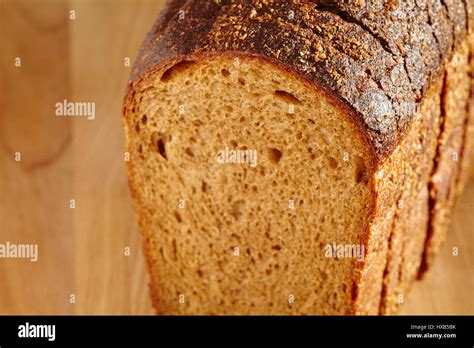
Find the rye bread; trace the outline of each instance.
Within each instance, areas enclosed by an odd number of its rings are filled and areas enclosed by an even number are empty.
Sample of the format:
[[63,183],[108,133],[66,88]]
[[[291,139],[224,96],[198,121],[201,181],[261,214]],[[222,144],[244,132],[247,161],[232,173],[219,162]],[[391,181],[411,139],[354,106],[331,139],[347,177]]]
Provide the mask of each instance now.
[[[170,1],[145,40],[134,66],[124,103],[124,115],[128,150],[131,154],[129,165],[130,184],[139,216],[152,280],[152,295],[159,313],[222,313],[387,314],[395,312],[412,280],[429,266],[444,237],[455,198],[463,183],[459,168],[468,166],[470,146],[468,142],[471,122],[467,115],[472,72],[466,63],[472,55],[472,40],[468,36],[469,2],[407,1],[344,2],[322,1],[195,1]],[[159,190],[208,201],[206,207],[219,200],[218,213],[225,214],[226,204],[236,217],[249,213],[244,206],[253,196],[247,193],[241,199],[227,202],[217,193],[209,193],[205,179],[201,182],[202,197],[197,195],[195,186],[186,184],[186,175],[210,176],[216,169],[206,169],[193,162],[207,146],[192,147],[192,140],[178,144],[171,139],[187,135],[184,127],[169,128],[176,121],[198,129],[203,123],[219,121],[218,108],[209,101],[210,119],[188,123],[178,106],[190,104],[194,90],[185,87],[186,83],[206,90],[205,76],[225,93],[240,95],[241,90],[228,84],[227,79],[245,91],[246,83],[258,88],[259,79],[275,76],[270,85],[261,85],[274,90],[270,100],[312,113],[308,121],[321,127],[313,130],[291,122],[301,142],[330,128],[317,118],[327,113],[343,126],[329,137],[349,134],[353,141],[340,142],[341,150],[323,147],[327,163],[318,167],[323,174],[336,170],[334,186],[341,185],[337,178],[352,170],[357,185],[350,186],[360,201],[353,203],[358,218],[357,231],[351,232],[347,223],[335,236],[348,235],[347,241],[364,246],[364,262],[331,262],[320,258],[324,244],[331,244],[330,233],[312,220],[311,214],[301,213],[304,231],[324,237],[315,248],[314,264],[319,273],[310,282],[317,294],[310,294],[304,276],[295,270],[295,277],[273,269],[258,270],[261,265],[270,262],[259,257],[263,250],[248,248],[254,241],[245,228],[238,228],[239,233],[229,233],[229,248],[235,235],[244,241],[240,248],[249,251],[245,270],[226,283],[225,257],[214,254],[211,237],[195,240],[193,236],[207,234],[211,228],[222,229],[217,221],[205,226],[192,215],[199,213],[211,222],[212,210],[191,205],[188,218],[163,206],[176,204],[166,195],[160,195]],[[276,300],[270,290],[261,296],[250,286],[246,288],[257,300],[246,299],[235,286],[243,281],[274,279],[293,288]],[[197,263],[183,264],[186,243],[205,243],[209,255],[200,256]],[[284,165],[286,159],[302,165],[282,150],[269,146],[268,165]],[[311,201],[309,205],[330,219],[346,221],[330,204]],[[179,276],[184,278],[194,304],[180,303]],[[281,301],[299,289],[304,289],[298,300],[304,303],[293,307]],[[168,236],[184,219],[191,237]],[[262,153],[266,147],[256,141],[260,136],[251,132],[248,142],[234,144],[245,148],[251,143]],[[270,234],[271,224],[262,225],[268,218],[257,215],[257,234]],[[226,108],[230,102],[210,89],[200,102],[215,98]],[[349,158],[346,171],[340,168],[346,152],[342,147],[352,145],[356,150]],[[268,210],[273,218],[281,217],[292,228],[292,217],[282,216],[282,211]],[[208,274],[202,270],[203,259],[218,265]],[[225,145],[225,140],[215,136],[219,131],[206,124],[203,129]],[[256,114],[266,114],[257,100],[249,109]],[[154,104],[167,102],[175,98],[177,105],[160,108]],[[283,257],[298,265],[298,256],[287,252]],[[231,124],[237,105],[231,104],[228,116]],[[277,194],[267,197],[284,201],[291,197]],[[263,76],[253,66],[268,69],[268,76]],[[350,201],[342,197],[336,204],[347,205]],[[273,135],[270,127],[262,131],[265,136]],[[215,304],[211,295],[201,293],[208,290],[216,295]],[[273,250],[281,251],[281,244],[272,244]],[[311,111],[309,101],[319,106]],[[302,253],[313,249],[305,244]],[[155,176],[163,175],[168,178],[159,181]],[[286,226],[276,233],[281,238]],[[290,250],[300,243],[285,245]],[[172,164],[171,154],[179,157]],[[457,102],[464,107],[453,110]],[[278,110],[269,105],[267,112]],[[451,161],[454,152],[459,160]],[[329,277],[330,287],[323,286]],[[312,152],[310,160],[319,158]],[[264,188],[265,182],[255,181]],[[235,179],[240,186],[245,181]],[[281,174],[283,170],[271,168]]]

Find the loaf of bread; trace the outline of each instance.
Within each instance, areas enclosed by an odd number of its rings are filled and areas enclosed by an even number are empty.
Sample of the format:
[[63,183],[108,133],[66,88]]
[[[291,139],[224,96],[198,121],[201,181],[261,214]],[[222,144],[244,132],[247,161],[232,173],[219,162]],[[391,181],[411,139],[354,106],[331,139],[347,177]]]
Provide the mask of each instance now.
[[150,274],[153,303],[159,314],[392,314],[398,311],[412,282],[428,270],[446,234],[453,205],[466,179],[472,151],[474,123],[472,74],[474,70],[472,25],[473,3],[468,0],[356,0],[345,1],[309,0],[171,0],[145,39],[133,69],[124,101],[123,110],[129,156],[128,168],[131,190],[138,215]]

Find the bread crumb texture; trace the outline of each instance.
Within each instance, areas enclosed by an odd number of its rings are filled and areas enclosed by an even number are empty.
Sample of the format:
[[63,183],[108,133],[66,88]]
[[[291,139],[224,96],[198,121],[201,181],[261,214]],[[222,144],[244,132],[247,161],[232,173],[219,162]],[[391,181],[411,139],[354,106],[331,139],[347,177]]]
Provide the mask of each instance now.
[[[151,84],[135,94],[135,112],[126,119],[130,129],[128,140],[132,158],[130,175],[141,215],[141,222],[158,300],[157,307],[176,313],[267,313],[280,314],[317,312],[327,314],[346,313],[350,310],[357,258],[327,257],[325,246],[335,244],[362,245],[364,228],[368,222],[372,197],[366,165],[368,154],[362,140],[351,123],[319,93],[271,65],[244,58],[236,66],[233,59],[217,59],[188,63],[167,70]],[[257,163],[219,163],[218,154],[226,148],[243,151],[256,151]],[[178,300],[180,294],[184,294],[186,299],[183,305]],[[291,294],[296,301],[288,301]]]

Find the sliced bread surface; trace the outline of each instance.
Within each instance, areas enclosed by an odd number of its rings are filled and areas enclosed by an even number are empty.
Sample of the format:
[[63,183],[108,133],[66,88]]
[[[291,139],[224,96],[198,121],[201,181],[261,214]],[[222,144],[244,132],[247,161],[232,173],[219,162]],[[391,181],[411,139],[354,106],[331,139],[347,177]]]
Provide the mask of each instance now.
[[152,273],[152,286],[157,308],[162,313],[215,314],[348,314],[352,314],[358,268],[363,262],[368,225],[374,202],[368,146],[344,110],[314,87],[275,65],[255,58],[210,56],[198,61],[185,61],[170,67],[143,84],[130,105],[133,111],[127,118],[128,146],[131,152],[130,175],[145,240],[146,251]]

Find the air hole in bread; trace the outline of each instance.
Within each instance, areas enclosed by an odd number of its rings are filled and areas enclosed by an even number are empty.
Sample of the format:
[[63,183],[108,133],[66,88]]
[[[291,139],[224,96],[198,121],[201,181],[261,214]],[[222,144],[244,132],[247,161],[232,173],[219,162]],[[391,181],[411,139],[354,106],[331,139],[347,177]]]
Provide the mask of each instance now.
[[157,151],[164,159],[167,159],[167,155],[166,150],[164,136],[159,134],[158,132],[153,132],[151,136],[151,141],[152,145]]
[[325,281],[328,279],[328,275],[325,271],[321,271],[321,274],[320,272],[322,280]]
[[177,63],[166,70],[163,74],[161,78],[162,83],[163,82],[167,82],[171,80],[176,74],[185,70],[195,64],[195,61],[185,61],[187,60]]
[[269,148],[268,151],[270,161],[275,164],[278,164],[281,159],[282,155],[282,153],[280,150],[273,148]]
[[163,248],[164,247],[160,247],[159,251],[162,258],[163,259],[165,259]]
[[289,104],[301,104],[301,101],[293,94],[289,92],[282,90],[276,90],[273,94],[281,100]]
[[328,163],[330,168],[332,169],[336,169],[338,165],[338,164],[335,158],[332,157],[328,157]]
[[277,244],[277,245],[272,246],[272,250],[280,251],[281,250],[281,246]]
[[243,214],[242,210],[245,204],[245,200],[237,200],[239,201],[235,201],[232,205],[232,215],[236,220],[240,220],[242,218]]
[[361,157],[357,157],[356,159],[355,178],[356,183],[360,183],[367,184],[368,182],[368,175],[366,167],[364,162],[362,158]]
[[185,153],[191,157],[194,157],[194,154],[192,149],[188,147],[188,148],[185,149]]
[[173,258],[176,262],[177,258],[177,244],[176,239],[173,239],[172,242]]
[[221,72],[222,76],[226,77],[230,76],[230,71],[227,69],[221,69]]
[[208,190],[208,184],[204,181],[202,181],[202,183],[201,188],[202,192],[206,193]]
[[247,83],[246,82],[245,79],[239,77],[238,80],[239,84],[243,86]]
[[147,121],[147,115],[143,115],[141,119],[142,123],[142,124],[146,125]]
[[176,219],[178,223],[181,223],[182,221],[182,219],[179,213],[175,211],[174,214]]
[[159,138],[157,142],[157,148],[159,153],[163,158],[167,159],[166,151],[165,147],[165,143],[164,143],[163,139]]

